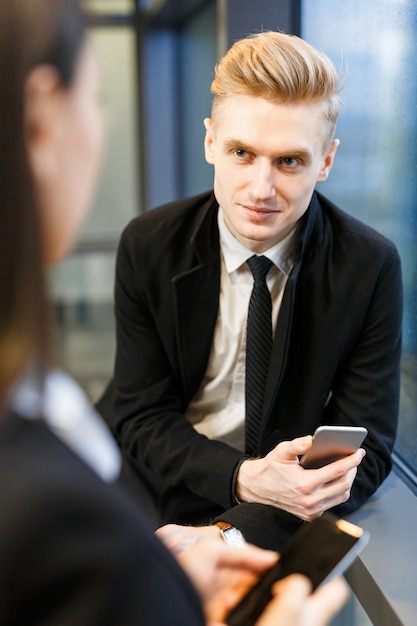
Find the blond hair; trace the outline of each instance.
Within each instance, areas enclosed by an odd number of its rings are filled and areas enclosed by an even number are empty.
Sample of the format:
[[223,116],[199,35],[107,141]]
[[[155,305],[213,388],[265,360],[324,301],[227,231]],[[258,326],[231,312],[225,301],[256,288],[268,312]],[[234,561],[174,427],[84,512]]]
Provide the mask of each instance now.
[[328,126],[328,143],[332,140],[341,104],[339,96],[340,89],[339,84],[340,78],[334,66],[328,57],[297,36],[272,31],[268,31],[249,36],[236,42],[215,67],[215,77],[210,88],[214,95],[212,111],[212,119],[216,116],[219,103],[226,97],[232,95],[247,95],[265,98],[280,104],[296,103],[301,101],[325,103],[323,114]]

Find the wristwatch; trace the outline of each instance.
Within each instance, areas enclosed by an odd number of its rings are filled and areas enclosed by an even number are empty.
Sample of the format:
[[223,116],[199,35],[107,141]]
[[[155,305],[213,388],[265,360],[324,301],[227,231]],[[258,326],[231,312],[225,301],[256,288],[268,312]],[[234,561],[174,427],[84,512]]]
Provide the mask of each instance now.
[[232,547],[236,548],[240,548],[245,547],[247,543],[242,534],[240,530],[227,522],[220,521],[215,524],[219,529],[221,535],[224,540]]

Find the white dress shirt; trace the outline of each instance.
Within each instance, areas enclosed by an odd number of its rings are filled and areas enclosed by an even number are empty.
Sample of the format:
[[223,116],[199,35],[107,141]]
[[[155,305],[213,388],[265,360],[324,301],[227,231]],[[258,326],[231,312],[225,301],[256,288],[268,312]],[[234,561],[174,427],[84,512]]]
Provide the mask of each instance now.
[[[211,438],[223,441],[239,449],[244,450],[246,327],[248,306],[253,284],[253,277],[246,262],[254,253],[241,244],[231,233],[224,222],[223,210],[219,207],[218,220],[220,236],[221,260],[221,276],[219,310],[208,366],[200,386],[186,412],[187,417],[198,432]],[[286,283],[294,262],[294,253],[297,237],[295,228],[287,237],[263,253],[267,257],[274,263],[267,276],[267,283],[272,297],[272,321],[274,333]]]

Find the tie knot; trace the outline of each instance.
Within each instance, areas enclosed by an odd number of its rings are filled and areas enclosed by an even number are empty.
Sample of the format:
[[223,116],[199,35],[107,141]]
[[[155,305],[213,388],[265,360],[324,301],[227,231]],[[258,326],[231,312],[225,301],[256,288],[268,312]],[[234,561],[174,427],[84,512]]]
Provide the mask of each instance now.
[[254,278],[255,282],[260,281],[264,282],[267,274],[272,266],[273,262],[265,256],[260,256],[254,255],[248,259],[247,262]]

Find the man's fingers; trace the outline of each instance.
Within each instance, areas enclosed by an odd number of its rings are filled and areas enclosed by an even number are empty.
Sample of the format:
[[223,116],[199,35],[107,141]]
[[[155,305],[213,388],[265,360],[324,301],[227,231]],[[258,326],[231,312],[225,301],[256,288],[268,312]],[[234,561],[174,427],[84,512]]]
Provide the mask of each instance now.
[[343,477],[353,469],[357,468],[366,454],[364,449],[361,448],[354,453],[344,458],[324,466],[316,470],[305,470],[308,471],[315,471],[318,482],[318,484],[324,484],[329,483]]
[[291,461],[298,460],[298,457],[306,453],[311,447],[313,439],[311,435],[307,435],[307,436],[296,438],[290,441],[281,442],[270,454],[273,454],[277,461],[282,462]]

